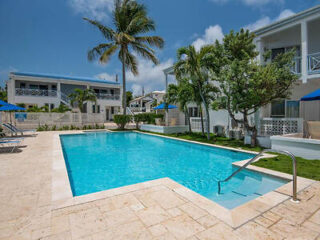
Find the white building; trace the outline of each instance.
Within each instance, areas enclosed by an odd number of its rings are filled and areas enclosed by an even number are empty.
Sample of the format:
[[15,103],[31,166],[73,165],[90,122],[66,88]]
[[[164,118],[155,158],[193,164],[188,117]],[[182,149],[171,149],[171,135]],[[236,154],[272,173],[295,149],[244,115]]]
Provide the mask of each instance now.
[[[299,77],[298,85],[294,86],[292,92],[290,99],[284,99],[281,101],[270,104],[262,108],[255,116],[251,116],[250,120],[256,122],[261,134],[266,135],[276,135],[299,131],[302,131],[302,120],[309,120],[320,121],[320,105],[313,102],[300,102],[300,99],[307,94],[312,92],[320,88],[320,4],[318,6],[311,8],[282,20],[276,22],[255,31],[256,37],[255,41],[257,48],[260,53],[259,60],[263,65],[263,52],[271,50],[273,58],[279,53],[287,51],[293,48],[297,51],[295,59],[296,63],[293,70]],[[214,126],[221,125],[228,129],[233,129],[231,118],[227,112],[223,110],[217,111],[210,110],[210,131],[214,132]],[[194,105],[190,105],[189,111],[194,118],[199,114],[199,109]],[[173,67],[164,70],[167,87],[169,79],[168,75],[174,75]]]
[[[70,100],[68,96],[77,88],[82,89],[92,89],[95,91],[97,98],[96,104],[89,102],[86,104],[85,109],[87,113],[103,114],[105,121],[112,120],[113,115],[119,112],[121,105],[121,87],[119,83],[115,82],[92,78],[63,76],[55,75],[18,72],[13,72],[9,74],[8,89],[8,102],[14,104],[18,104],[22,103],[25,104],[26,108],[36,105],[40,107],[47,105],[50,110],[57,107],[61,104],[67,105],[71,108]],[[78,111],[75,107],[72,111]]]
[[163,102],[163,98],[165,94],[165,91],[153,91],[153,92],[146,94],[143,96],[138,97],[134,99],[129,102],[129,107],[132,112],[151,112],[152,110],[153,104],[158,105]]
[[318,6],[311,8],[290,17],[264,27],[255,31],[257,48],[260,53],[260,60],[263,65],[263,53],[270,49],[272,53],[272,57],[294,48],[296,49],[295,65],[293,71],[299,75],[299,80],[298,85],[293,86],[292,95],[289,99],[285,99],[279,102],[275,102],[264,107],[260,112],[260,118],[302,118],[306,120],[320,120],[319,117],[320,108],[311,107],[310,103],[305,104],[299,100],[304,96],[320,88],[320,4]]

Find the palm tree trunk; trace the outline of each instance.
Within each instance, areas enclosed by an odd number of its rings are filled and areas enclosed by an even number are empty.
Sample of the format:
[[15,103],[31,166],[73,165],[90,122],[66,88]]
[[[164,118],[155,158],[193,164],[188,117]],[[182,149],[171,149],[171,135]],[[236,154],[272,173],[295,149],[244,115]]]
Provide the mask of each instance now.
[[206,104],[205,102],[206,117],[206,124],[207,130],[206,128],[207,134],[207,139],[210,140],[210,123],[209,110],[207,105]]
[[189,133],[192,133],[191,123],[190,119],[190,115],[188,111],[188,109],[186,106],[185,111],[185,115],[186,115],[189,127]]
[[[126,100],[126,79],[125,66],[124,62],[122,62],[122,67],[123,83],[123,90],[122,88],[123,93],[122,100],[123,114],[126,115],[126,109],[127,105]],[[124,57],[123,59],[122,61],[124,61]]]
[[204,130],[204,126],[203,117],[202,108],[200,104],[199,107],[201,121],[201,125],[202,135],[205,136]]

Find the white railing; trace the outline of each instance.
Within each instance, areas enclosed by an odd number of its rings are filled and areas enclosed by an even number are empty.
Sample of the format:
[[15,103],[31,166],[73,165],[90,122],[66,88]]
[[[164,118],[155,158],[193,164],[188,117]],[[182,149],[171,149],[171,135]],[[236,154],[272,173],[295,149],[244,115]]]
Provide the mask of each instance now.
[[292,67],[292,72],[296,74],[300,74],[301,72],[301,57],[295,57],[294,60],[294,65]]
[[[191,130],[194,132],[202,132],[201,119],[200,117],[192,117],[190,118]],[[206,131],[206,120],[204,117],[203,121],[204,127],[204,131]]]
[[[80,126],[88,124],[88,125],[97,124],[103,124],[105,120],[105,114],[98,114],[74,113],[70,112],[62,113],[41,113],[27,112],[27,118],[22,121],[15,120],[17,125],[21,128],[29,129],[33,128],[33,129],[46,124],[51,127],[53,126],[60,127],[67,125]],[[8,120],[7,118],[2,120]]]
[[131,112],[135,113],[138,112],[146,112],[146,107],[130,107]]
[[313,54],[309,54],[308,57],[308,73],[311,74],[320,73],[320,53],[315,53]]
[[71,103],[70,99],[67,95],[62,92],[60,92],[61,98],[61,100],[65,103],[69,105],[71,105]]
[[16,88],[15,91],[15,95],[18,96],[27,96],[44,97],[57,97],[57,91],[55,90],[44,90],[36,89],[20,88]]
[[97,93],[96,95],[98,99],[105,100],[118,100],[120,99],[120,95],[118,94],[107,94]]
[[302,132],[303,128],[303,119],[301,118],[264,118],[260,120],[259,133],[260,135],[265,136],[282,135]]

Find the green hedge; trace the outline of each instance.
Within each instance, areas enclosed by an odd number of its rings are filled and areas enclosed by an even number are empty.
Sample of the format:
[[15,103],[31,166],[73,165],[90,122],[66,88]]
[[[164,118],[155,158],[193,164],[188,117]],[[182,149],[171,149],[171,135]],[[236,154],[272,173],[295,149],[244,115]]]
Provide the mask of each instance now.
[[93,125],[85,125],[81,127],[79,127],[72,125],[65,125],[58,128],[56,125],[54,125],[51,127],[49,127],[46,123],[45,125],[39,126],[37,129],[37,131],[58,131],[75,130],[82,130],[99,129],[104,129],[105,127],[102,123],[102,125],[97,124]]
[[117,125],[119,129],[124,129],[127,123],[129,123],[132,119],[133,118],[129,115],[115,115],[113,116],[114,120],[114,121]]

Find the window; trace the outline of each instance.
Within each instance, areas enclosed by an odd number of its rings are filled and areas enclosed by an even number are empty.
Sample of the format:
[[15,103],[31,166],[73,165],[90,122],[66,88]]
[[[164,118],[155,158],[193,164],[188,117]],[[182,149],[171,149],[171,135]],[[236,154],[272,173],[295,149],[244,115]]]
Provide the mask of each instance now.
[[114,95],[114,90],[112,88],[110,91],[111,95]]
[[290,100],[286,102],[286,117],[291,118],[299,118],[299,111],[300,101],[299,101]]
[[100,113],[100,105],[94,105],[96,104],[92,105],[92,113]]
[[30,84],[30,89],[39,89],[39,86],[38,85]]
[[199,112],[197,107],[190,107],[189,109],[189,113],[190,117],[199,117],[200,116],[200,112]]
[[24,83],[20,83],[20,88],[25,88],[26,86],[26,84]]
[[285,117],[285,100],[280,100],[282,101],[276,101],[271,103],[271,117],[276,117],[281,118]]
[[111,107],[111,114],[114,114],[114,107]]
[[52,90],[56,91],[57,90],[57,86],[56,85],[52,85],[51,88]]

